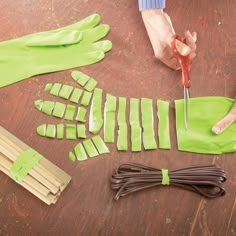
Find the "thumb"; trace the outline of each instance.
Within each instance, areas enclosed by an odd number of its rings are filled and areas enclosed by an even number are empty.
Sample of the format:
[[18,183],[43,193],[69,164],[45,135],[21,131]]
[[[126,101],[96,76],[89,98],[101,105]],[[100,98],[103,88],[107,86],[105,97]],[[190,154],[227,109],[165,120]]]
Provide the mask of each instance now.
[[190,55],[191,49],[189,46],[182,42],[178,40],[175,41],[176,45],[176,48],[179,53],[183,56],[187,56],[189,53]]

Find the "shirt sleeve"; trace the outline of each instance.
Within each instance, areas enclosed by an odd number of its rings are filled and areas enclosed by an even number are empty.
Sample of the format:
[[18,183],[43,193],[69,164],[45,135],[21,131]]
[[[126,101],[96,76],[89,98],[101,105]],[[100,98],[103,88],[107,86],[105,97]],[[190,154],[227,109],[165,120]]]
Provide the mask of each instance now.
[[165,8],[165,0],[138,0],[139,2],[139,10],[141,11],[149,9],[161,9]]

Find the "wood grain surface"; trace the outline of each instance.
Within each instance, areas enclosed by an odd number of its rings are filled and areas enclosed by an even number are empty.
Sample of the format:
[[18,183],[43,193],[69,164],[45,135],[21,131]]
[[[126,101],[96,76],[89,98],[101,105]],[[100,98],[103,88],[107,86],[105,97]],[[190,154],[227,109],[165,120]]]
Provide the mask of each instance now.
[[[60,198],[56,205],[48,206],[18,185],[5,175],[0,172],[0,235],[123,235],[127,236],[152,235],[220,235],[236,235],[236,154],[206,155],[182,152],[177,151],[173,100],[183,98],[183,93],[180,81],[182,72],[170,70],[154,58],[151,46],[139,12],[137,0],[124,1],[98,0],[0,0],[1,41],[37,32],[65,26],[80,20],[93,13],[101,14],[102,22],[110,25],[111,30],[107,38],[113,42],[113,50],[107,53],[104,60],[96,64],[80,68],[80,70],[95,78],[98,82],[98,87],[116,96],[135,97],[160,98],[171,102],[170,121],[172,149],[168,151],[164,150],[144,151],[137,153],[116,151],[116,144],[109,145],[110,154],[96,157],[84,162],[72,162],[68,160],[68,154],[78,141],[54,140],[36,136],[36,126],[45,123],[57,123],[57,119],[38,112],[34,107],[34,101],[38,99],[51,99],[49,95],[43,91],[45,84],[57,82],[75,85],[70,78],[71,70],[37,76],[7,87],[0,89],[0,124],[28,145],[35,149],[72,176],[72,181]],[[167,0],[166,10],[171,17],[177,33],[182,35],[185,29],[198,32],[197,57],[192,67],[191,74],[192,82],[191,97],[206,96],[221,96],[234,97],[236,93],[236,32],[235,28],[236,16],[236,0],[215,1],[205,0]],[[192,165],[217,163],[226,171],[228,179],[225,184],[226,196],[217,199],[209,200],[188,191],[172,187],[154,188],[127,196],[116,202],[113,198],[115,193],[110,188],[110,177],[115,168],[123,162],[135,162],[162,168],[174,169]]]

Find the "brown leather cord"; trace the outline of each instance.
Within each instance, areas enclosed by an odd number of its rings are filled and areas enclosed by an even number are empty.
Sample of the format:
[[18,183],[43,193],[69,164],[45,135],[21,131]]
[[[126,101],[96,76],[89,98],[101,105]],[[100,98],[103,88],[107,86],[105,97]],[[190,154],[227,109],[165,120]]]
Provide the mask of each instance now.
[[[173,186],[183,188],[197,193],[207,198],[214,198],[222,196],[226,193],[222,183],[226,181],[226,176],[224,170],[218,166],[214,165],[208,165],[206,166],[197,166],[189,167],[181,169],[169,170],[168,173],[169,180],[169,184]],[[112,176],[111,181],[111,186],[113,190],[118,190],[114,198],[116,200],[128,194],[144,189],[156,186],[162,185],[162,169],[158,169],[134,163],[127,163],[120,165]]]

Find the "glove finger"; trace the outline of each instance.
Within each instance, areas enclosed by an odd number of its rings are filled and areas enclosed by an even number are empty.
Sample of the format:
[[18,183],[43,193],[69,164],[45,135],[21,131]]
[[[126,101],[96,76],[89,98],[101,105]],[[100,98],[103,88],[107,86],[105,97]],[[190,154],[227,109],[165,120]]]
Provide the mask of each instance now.
[[82,44],[73,45],[74,51],[74,52],[79,53],[83,53],[95,51],[100,51],[107,52],[111,50],[112,48],[112,42],[108,40],[105,40],[97,42],[94,43]]

